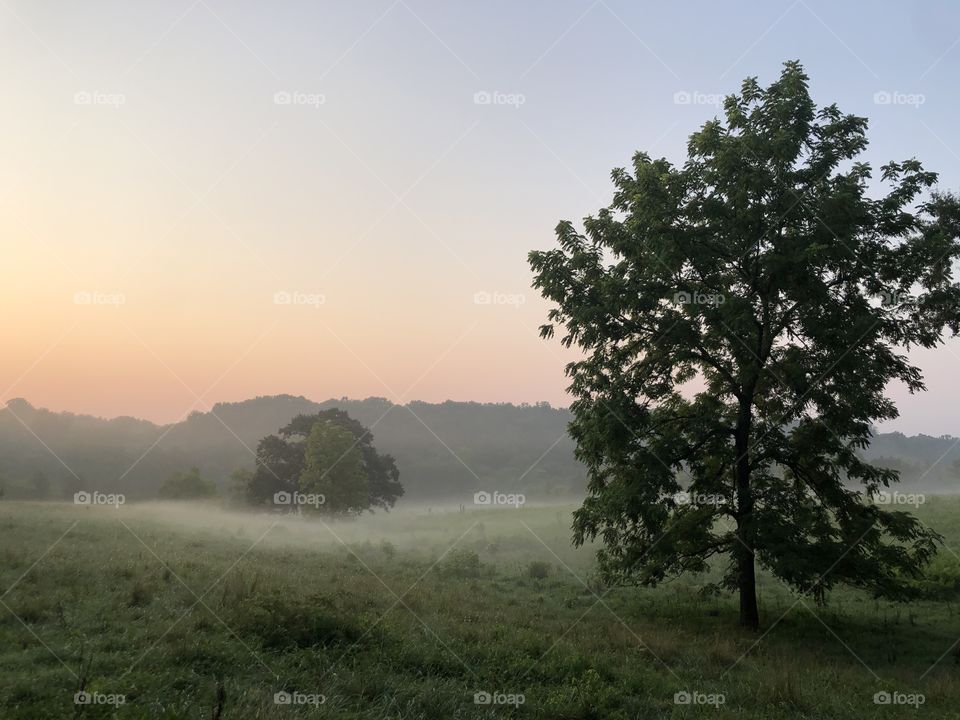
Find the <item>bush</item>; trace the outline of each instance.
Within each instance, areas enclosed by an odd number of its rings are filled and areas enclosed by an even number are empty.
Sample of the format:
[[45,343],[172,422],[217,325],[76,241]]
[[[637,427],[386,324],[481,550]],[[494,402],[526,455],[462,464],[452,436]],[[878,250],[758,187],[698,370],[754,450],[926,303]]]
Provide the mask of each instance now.
[[243,602],[237,612],[235,621],[239,631],[258,636],[265,647],[273,649],[298,648],[351,644],[362,638],[366,631],[353,621],[326,613],[318,609],[322,602],[273,592],[258,595]]
[[380,544],[380,550],[388,560],[393,560],[396,554],[396,549],[395,545],[388,540],[384,539]]
[[541,561],[532,561],[527,568],[527,576],[532,579],[539,580],[547,578],[550,573],[550,566],[547,562]]
[[960,595],[960,564],[954,559],[936,558],[926,570],[922,577],[911,584],[922,599],[932,600],[949,601]]

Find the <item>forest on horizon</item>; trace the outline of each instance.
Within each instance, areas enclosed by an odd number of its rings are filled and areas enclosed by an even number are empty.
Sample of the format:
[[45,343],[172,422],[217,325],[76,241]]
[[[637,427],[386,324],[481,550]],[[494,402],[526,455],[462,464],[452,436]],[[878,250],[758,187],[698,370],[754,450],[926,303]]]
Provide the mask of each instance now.
[[[586,484],[584,467],[574,458],[574,444],[567,433],[570,411],[543,403],[531,405],[447,401],[443,403],[413,402],[399,406],[384,398],[311,400],[289,394],[216,404],[207,412],[196,411],[180,422],[164,425],[128,417],[108,419],[36,408],[24,399],[11,400],[0,412],[0,484],[7,499],[68,499],[87,482],[106,492],[121,492],[132,500],[156,498],[161,485],[172,476],[195,467],[227,496],[232,492],[231,474],[240,469],[253,469],[257,441],[288,423],[294,416],[339,407],[370,430],[377,448],[396,457],[405,493],[399,503],[468,503],[477,490],[524,493],[528,502],[554,502],[581,498]],[[878,432],[864,456],[901,472],[900,490],[952,493],[960,486],[960,442],[953,436],[908,435]]]

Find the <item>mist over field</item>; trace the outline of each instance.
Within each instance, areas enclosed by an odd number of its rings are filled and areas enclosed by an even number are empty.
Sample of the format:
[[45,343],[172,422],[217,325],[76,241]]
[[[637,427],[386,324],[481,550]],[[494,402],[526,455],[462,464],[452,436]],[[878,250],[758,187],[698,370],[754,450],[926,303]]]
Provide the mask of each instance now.
[[216,0],[0,0],[0,307],[5,308],[0,366],[0,720],[688,720],[960,720],[960,279],[960,6],[955,1],[642,3],[625,0],[334,0],[255,2]]

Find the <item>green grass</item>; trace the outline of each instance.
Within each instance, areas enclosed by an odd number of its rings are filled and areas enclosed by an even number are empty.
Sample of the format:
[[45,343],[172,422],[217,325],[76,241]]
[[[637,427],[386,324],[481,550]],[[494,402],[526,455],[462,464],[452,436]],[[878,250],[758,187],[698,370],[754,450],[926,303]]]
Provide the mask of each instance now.
[[[826,609],[790,594],[775,578],[761,577],[762,632],[737,629],[734,598],[701,596],[698,591],[707,578],[684,578],[655,589],[603,588],[594,577],[593,549],[573,549],[569,544],[570,507],[401,512],[336,523],[231,513],[214,507],[148,505],[96,508],[48,503],[3,503],[0,511],[0,718],[211,718],[220,686],[225,698],[221,718],[598,718],[960,718],[960,610],[951,581],[960,562],[948,549],[936,561],[942,578],[931,586],[939,599],[897,606],[851,591],[834,592]],[[918,515],[960,549],[960,498],[938,498],[919,508]],[[923,693],[922,707],[875,705],[874,692]],[[73,694],[79,690],[126,696],[123,705],[76,705]],[[724,695],[723,705],[677,705],[673,694],[683,691]],[[283,691],[326,696],[323,705],[275,705],[274,694]],[[520,706],[474,704],[475,692],[523,694]]]

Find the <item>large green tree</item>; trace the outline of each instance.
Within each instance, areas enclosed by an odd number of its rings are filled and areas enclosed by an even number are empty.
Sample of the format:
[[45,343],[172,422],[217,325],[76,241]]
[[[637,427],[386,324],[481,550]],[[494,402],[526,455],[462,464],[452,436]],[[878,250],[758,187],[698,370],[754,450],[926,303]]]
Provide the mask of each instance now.
[[960,322],[960,290],[952,277],[952,263],[960,254],[960,203],[954,195],[935,191],[936,176],[915,160],[885,164],[874,184],[870,165],[858,158],[867,146],[867,119],[842,113],[835,105],[817,108],[809,95],[807,76],[798,62],[787,62],[778,81],[763,89],[753,77],[725,101],[723,119],[713,119],[689,138],[687,161],[681,166],[637,152],[631,171],[615,169],[613,204],[585,220],[583,233],[566,221],[557,225],[558,248],[529,254],[537,288],[555,304],[540,334],[551,338],[556,324],[564,326],[563,345],[580,347],[583,357],[568,365],[577,452],[589,469],[589,493],[574,519],[574,542],[601,538],[600,565],[610,580],[651,584],[685,571],[705,571],[713,555],[729,558],[723,585],[739,591],[741,624],[755,628],[760,624],[754,579],[758,563],[796,589],[820,600],[837,582],[867,588],[882,596],[903,597],[936,548],[938,537],[909,514],[871,503],[871,496],[898,480],[897,472],[865,463],[859,451],[869,443],[873,423],[898,416],[885,388],[900,381],[912,392],[924,389],[921,373],[904,354],[913,346],[934,347]]
[[257,445],[255,469],[252,474],[241,476],[247,501],[253,504],[271,503],[277,493],[291,494],[300,492],[326,496],[327,501],[317,509],[333,514],[351,513],[374,508],[389,510],[404,491],[399,479],[399,471],[392,455],[379,453],[373,445],[373,435],[367,428],[340,409],[333,408],[310,415],[298,415],[275,435],[265,436]]
[[370,490],[362,453],[354,436],[350,431],[330,420],[315,422],[305,441],[304,456],[304,467],[299,480],[300,488],[305,492],[322,495],[324,499],[323,509],[331,514],[342,515],[359,514],[370,506]]

